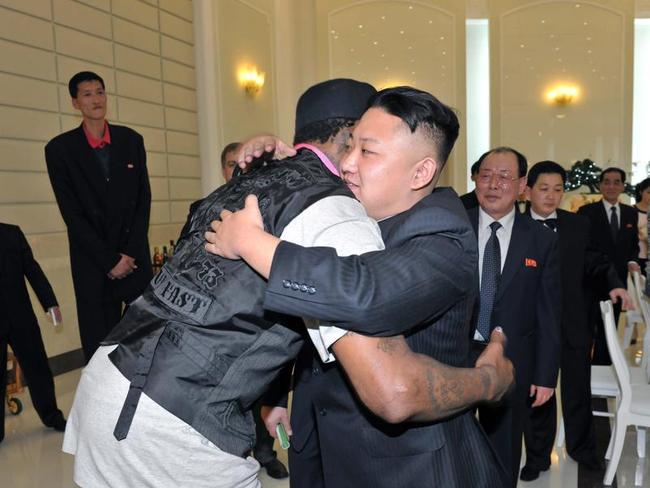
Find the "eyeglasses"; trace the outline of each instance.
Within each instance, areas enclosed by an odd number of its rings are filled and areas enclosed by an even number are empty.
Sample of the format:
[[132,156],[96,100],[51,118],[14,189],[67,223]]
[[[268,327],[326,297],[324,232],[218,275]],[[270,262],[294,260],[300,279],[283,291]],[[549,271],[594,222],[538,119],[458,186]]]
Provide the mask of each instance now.
[[502,188],[506,188],[516,180],[520,179],[520,177],[514,177],[508,172],[495,172],[487,170],[485,171],[480,171],[478,175],[478,179],[480,183],[487,184],[491,183],[492,179],[496,178],[498,186]]

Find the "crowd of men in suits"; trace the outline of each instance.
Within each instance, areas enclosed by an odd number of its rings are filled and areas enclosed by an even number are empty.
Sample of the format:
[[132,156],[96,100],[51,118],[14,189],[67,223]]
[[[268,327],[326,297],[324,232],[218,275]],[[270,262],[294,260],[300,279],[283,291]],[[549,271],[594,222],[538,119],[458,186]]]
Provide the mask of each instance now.
[[[607,168],[600,175],[602,200],[582,207],[576,214],[560,209],[567,172],[554,161],[541,161],[531,167],[526,178],[527,164],[522,154],[511,148],[497,148],[484,154],[471,169],[477,189],[461,197],[473,222],[478,224],[481,290],[479,326],[486,306],[492,305],[491,323],[503,326],[510,341],[507,352],[518,372],[518,385],[508,407],[479,409],[480,421],[500,452],[507,453],[504,460],[516,481],[519,465],[522,428],[526,447],[526,463],[518,477],[529,482],[550,467],[550,457],[556,432],[556,402],[553,394],[557,379],[558,365],[561,369],[562,405],[568,454],[583,467],[592,470],[602,469],[603,461],[596,453],[590,386],[591,364],[610,364],[600,315],[596,313],[598,300],[612,298],[618,311],[631,305],[624,285],[629,269],[638,271],[639,239],[637,211],[618,200],[624,188],[625,173],[617,168]],[[496,299],[491,299],[490,264],[492,259],[491,240],[495,232],[505,261],[498,276]],[[525,191],[529,203],[524,216],[515,206],[517,196]],[[499,221],[498,230],[487,236],[494,221]],[[539,288],[531,288],[530,281]]]

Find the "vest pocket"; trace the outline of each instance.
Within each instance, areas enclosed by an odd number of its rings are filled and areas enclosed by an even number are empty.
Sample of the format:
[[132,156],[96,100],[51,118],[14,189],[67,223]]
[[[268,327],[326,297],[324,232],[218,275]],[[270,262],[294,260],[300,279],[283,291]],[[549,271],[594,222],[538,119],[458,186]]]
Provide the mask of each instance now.
[[228,403],[224,416],[224,422],[226,430],[236,436],[249,442],[252,448],[254,444],[255,438],[255,426],[251,411],[243,411],[238,401],[235,400]]

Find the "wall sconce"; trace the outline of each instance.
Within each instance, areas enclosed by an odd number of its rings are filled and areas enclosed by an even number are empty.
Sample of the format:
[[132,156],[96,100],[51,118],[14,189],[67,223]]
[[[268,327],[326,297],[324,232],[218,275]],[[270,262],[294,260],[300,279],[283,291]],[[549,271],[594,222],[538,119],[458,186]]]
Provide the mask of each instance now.
[[547,99],[549,102],[558,106],[566,106],[572,103],[578,94],[578,87],[571,85],[560,85],[547,92]]
[[244,88],[246,95],[252,98],[256,96],[264,85],[265,79],[265,73],[261,71],[258,71],[256,67],[248,67],[239,71],[239,84]]

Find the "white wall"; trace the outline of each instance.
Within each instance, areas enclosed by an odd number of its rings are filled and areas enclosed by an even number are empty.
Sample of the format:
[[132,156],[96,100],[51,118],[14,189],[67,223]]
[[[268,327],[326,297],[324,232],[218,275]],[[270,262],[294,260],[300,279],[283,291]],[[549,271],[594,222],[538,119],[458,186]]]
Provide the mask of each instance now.
[[455,108],[461,123],[461,133],[440,181],[441,185],[452,185],[463,191],[466,186],[466,167],[467,163],[465,136],[466,105],[465,90],[465,2],[446,0],[411,1],[391,0],[354,1],[349,0],[316,0],[318,78],[323,79],[334,77],[350,77],[370,82],[379,89],[389,86],[408,84],[432,93],[443,102]]
[[[544,159],[556,160],[567,167],[578,159],[591,158],[602,166],[617,165],[629,171],[631,152],[633,36],[634,0],[597,0],[580,2],[559,0],[539,1],[489,0],[492,120],[491,129],[492,145],[512,145],[527,155],[531,163]],[[548,104],[544,93],[558,83],[570,83],[579,87],[579,94],[572,104],[565,107]]]
[[650,164],[650,139],[648,135],[650,131],[650,89],[650,59],[647,55],[650,51],[650,19],[636,19],[635,26],[635,54],[634,81],[633,136],[632,160],[635,164],[635,183],[649,176]]
[[482,154],[490,149],[490,88],[489,75],[490,71],[489,56],[489,27],[487,19],[468,19],[466,23],[467,27],[467,115],[466,119],[467,147],[467,181],[468,189],[472,189],[474,185],[470,179],[470,169],[473,163],[477,161]]

